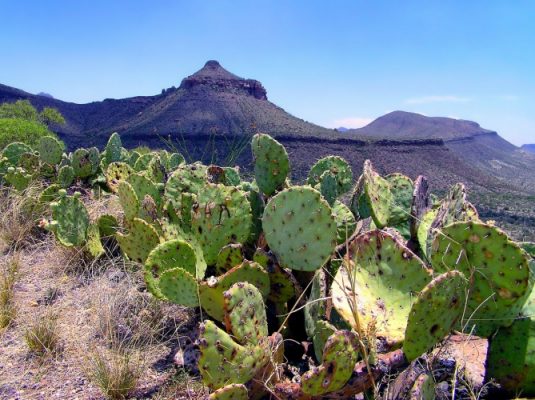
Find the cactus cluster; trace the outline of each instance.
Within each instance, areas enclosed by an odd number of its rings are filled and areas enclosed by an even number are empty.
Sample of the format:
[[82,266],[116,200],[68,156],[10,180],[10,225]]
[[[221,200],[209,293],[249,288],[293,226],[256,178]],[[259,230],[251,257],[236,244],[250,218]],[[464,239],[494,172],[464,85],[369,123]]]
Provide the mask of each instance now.
[[[245,181],[237,168],[185,163],[181,154],[156,151],[141,155],[123,148],[118,134],[113,134],[102,152],[94,148],[65,153],[60,141],[44,137],[35,150],[19,142],[7,146],[0,156],[0,181],[22,191],[34,179],[45,179],[49,184],[38,200],[50,204],[52,219],[44,224],[62,245],[82,247],[95,258],[112,249],[117,242],[122,255],[142,266],[147,290],[160,300],[202,309],[206,320],[201,324],[199,370],[214,399],[260,398],[270,391],[281,398],[346,398],[359,392],[359,371],[381,371],[379,361],[399,351],[407,361],[418,360],[456,329],[486,337],[491,341],[488,362],[489,374],[507,390],[535,394],[533,262],[533,243],[513,243],[502,230],[481,221],[462,184],[454,185],[442,200],[433,201],[425,176],[411,178],[399,173],[381,176],[368,159],[355,183],[349,162],[331,155],[315,162],[305,183],[295,184],[291,182],[289,157],[283,146],[269,135],[257,134],[251,139],[255,178]],[[98,188],[100,195],[114,199],[123,211],[91,219],[80,193],[70,194],[73,186]],[[429,374],[423,372],[407,390],[413,398],[431,398],[434,386]],[[309,341],[314,349],[297,361],[284,359],[284,338],[291,342]],[[280,368],[295,361],[297,366]]]

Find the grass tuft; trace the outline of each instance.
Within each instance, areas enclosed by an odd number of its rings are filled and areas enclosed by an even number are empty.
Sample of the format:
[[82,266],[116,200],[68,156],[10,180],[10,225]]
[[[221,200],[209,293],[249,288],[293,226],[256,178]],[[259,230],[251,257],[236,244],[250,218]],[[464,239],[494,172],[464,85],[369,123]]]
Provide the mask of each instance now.
[[86,369],[86,373],[89,380],[100,389],[103,394],[107,399],[116,400],[125,399],[136,387],[138,381],[143,369],[139,358],[130,352],[120,349],[109,352],[107,356],[103,353],[95,350],[87,361]]
[[20,259],[18,255],[14,255],[8,259],[2,266],[0,270],[0,329],[7,328],[13,321],[16,315],[16,307],[14,301],[14,287],[20,266]]
[[24,336],[25,341],[30,351],[34,354],[39,356],[43,356],[57,353],[60,348],[60,341],[58,333],[57,315],[56,315],[51,312],[47,312],[33,321],[25,331]]

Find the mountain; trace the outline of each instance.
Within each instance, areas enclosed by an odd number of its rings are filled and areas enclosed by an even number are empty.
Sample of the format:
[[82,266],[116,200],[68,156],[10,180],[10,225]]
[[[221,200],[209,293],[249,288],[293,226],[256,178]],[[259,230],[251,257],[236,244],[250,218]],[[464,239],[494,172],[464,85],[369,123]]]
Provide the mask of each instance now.
[[399,171],[414,177],[420,174],[428,174],[434,188],[441,189],[458,181],[482,190],[535,191],[535,179],[524,171],[534,171],[535,165],[534,157],[503,140],[497,133],[480,127],[477,123],[446,118],[432,118],[417,114],[398,111],[386,115],[359,129],[350,129],[343,132],[318,126],[293,116],[268,100],[267,91],[259,81],[241,78],[223,68],[217,61],[211,60],[195,73],[183,79],[178,88],[172,87],[155,96],[140,96],[122,99],[111,99],[83,104],[71,103],[40,95],[34,95],[12,87],[0,85],[0,102],[27,99],[39,109],[46,106],[58,108],[66,120],[65,126],[53,127],[71,149],[78,146],[104,145],[111,132],[119,132],[126,147],[132,147],[143,144],[155,147],[163,147],[162,138],[170,138],[174,145],[193,159],[222,163],[240,155],[237,161],[245,168],[250,167],[252,159],[247,147],[250,136],[258,131],[273,135],[286,146],[290,155],[295,179],[303,179],[314,161],[328,154],[337,154],[347,159],[356,172],[360,170],[365,159],[370,158],[382,174]]
[[521,149],[525,151],[535,153],[535,144],[525,144],[521,146]]
[[268,101],[266,91],[260,82],[250,79],[243,79],[224,69],[217,61],[211,60],[206,63],[202,69],[182,80],[180,87],[163,90],[161,94],[153,96],[141,96],[123,99],[105,99],[104,101],[81,104],[70,103],[41,96],[36,96],[8,86],[0,85],[0,102],[13,101],[22,98],[27,99],[40,108],[46,106],[57,107],[67,120],[66,126],[56,128],[60,136],[70,145],[103,145],[110,133],[116,131],[120,133],[126,144],[134,145],[138,143],[154,143],[160,141],[159,137],[170,135],[174,137],[217,134],[230,135],[249,135],[259,131],[277,134],[329,135],[331,130],[306,122],[287,113],[283,109]]

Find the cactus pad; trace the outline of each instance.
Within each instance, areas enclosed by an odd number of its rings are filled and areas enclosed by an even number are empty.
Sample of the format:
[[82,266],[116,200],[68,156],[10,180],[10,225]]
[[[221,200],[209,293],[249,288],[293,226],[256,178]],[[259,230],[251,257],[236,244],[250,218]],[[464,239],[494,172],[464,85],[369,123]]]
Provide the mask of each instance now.
[[315,327],[314,332],[313,340],[315,356],[317,361],[321,361],[323,357],[323,351],[325,344],[330,336],[336,331],[336,328],[330,323],[324,320],[318,320]]
[[431,259],[434,270],[440,272],[456,269],[462,272],[472,283],[470,290],[465,317],[470,319],[477,326],[477,334],[481,336],[488,336],[499,326],[509,325],[513,322],[511,316],[516,314],[522,306],[529,289],[529,281],[530,273],[527,256],[518,245],[512,242],[505,233],[495,227],[477,222],[457,222],[444,227],[441,232],[437,232],[433,242]]
[[117,185],[117,194],[124,213],[124,217],[126,221],[131,221],[138,216],[139,212],[140,205],[139,200],[132,186],[128,182],[124,181],[119,181]]
[[87,232],[87,241],[85,247],[88,253],[95,259],[100,257],[105,254],[105,250],[102,245],[101,238],[98,225],[92,222],[88,227]]
[[249,238],[252,220],[250,204],[242,191],[235,188],[222,185],[206,184],[199,192],[197,196],[197,202],[191,211],[191,230],[203,250],[205,259],[208,265],[215,264],[220,249],[228,244],[238,242],[243,243]]
[[145,176],[140,174],[132,174],[127,178],[127,182],[131,185],[135,192],[140,202],[148,195],[154,200],[158,207],[161,207],[162,203],[162,197],[160,189],[158,185],[153,182]]
[[429,350],[452,330],[455,324],[462,316],[466,300],[465,293],[467,289],[466,279],[460,272],[454,270],[440,275],[434,278],[419,294],[412,306],[408,319],[403,350],[408,360],[412,361]]
[[325,171],[320,178],[320,182],[316,188],[319,190],[324,199],[328,202],[331,207],[336,200],[339,194],[337,184],[336,177],[333,173],[329,171]]
[[413,181],[408,177],[399,173],[395,173],[386,176],[385,178],[390,184],[390,190],[392,194],[392,208],[389,220],[389,226],[395,226],[409,221],[411,214],[411,210],[414,188]]
[[60,186],[64,188],[68,188],[74,181],[75,177],[75,173],[74,169],[70,166],[68,165],[64,165],[59,169],[58,174],[57,181]]
[[280,192],[270,200],[265,209],[263,219],[263,225],[266,239],[271,249],[276,255],[282,266],[301,271],[313,271],[323,266],[329,259],[336,244],[336,224],[330,208],[326,201],[322,199],[320,193],[314,189],[304,186],[295,186]]
[[80,193],[76,192],[73,196],[67,196],[65,190],[60,190],[58,194],[60,197],[58,201],[51,204],[53,222],[51,224],[51,228],[59,242],[66,246],[81,246],[86,240],[87,231],[89,224],[89,215],[84,205],[80,199]]
[[121,249],[130,259],[140,263],[144,263],[150,252],[160,243],[160,239],[154,227],[143,220],[138,218],[134,218],[131,223],[128,234],[116,233],[116,237]]
[[181,194],[185,192],[196,193],[201,189],[202,189],[207,182],[207,167],[198,163],[193,163],[195,164],[181,165],[172,173],[167,182],[165,189],[165,197],[171,201],[176,209],[180,209]]
[[346,240],[350,238],[357,228],[357,224],[354,216],[350,209],[346,205],[339,201],[336,201],[332,209],[335,218],[337,229],[337,243],[340,244],[344,243]]
[[106,166],[112,163],[121,161],[122,151],[122,143],[119,134],[115,131],[110,137],[104,150],[103,154],[103,158]]
[[117,192],[119,182],[128,180],[127,179],[133,172],[132,168],[126,163],[122,162],[114,162],[109,164],[106,171],[106,179],[108,187],[113,191],[111,192]]
[[417,256],[390,235],[384,232],[375,230],[367,232],[358,236],[349,246],[349,255],[352,260],[346,262],[337,272],[332,287],[333,304],[339,314],[353,327],[357,329],[357,321],[355,321],[353,311],[357,313],[360,320],[360,326],[367,326],[375,320],[377,331],[377,335],[385,338],[388,343],[396,344],[403,340],[413,297],[431,280],[431,273]]
[[52,165],[60,164],[62,157],[64,145],[60,141],[55,138],[51,136],[47,136],[40,138],[37,148],[41,159],[43,162]]
[[18,142],[12,142],[3,149],[1,153],[2,157],[6,159],[6,163],[12,166],[17,165],[20,158],[22,154],[31,152],[33,151],[31,147],[24,143]]
[[268,335],[268,329],[265,308],[261,293],[251,283],[245,282],[238,282],[231,286],[230,289],[223,293],[225,313],[225,324],[228,331],[232,331],[234,336],[238,342],[257,345],[260,339]]
[[264,134],[257,134],[253,136],[251,144],[253,154],[255,161],[255,178],[258,186],[261,191],[269,197],[271,195],[283,187],[289,172],[290,166],[288,155],[283,145],[268,135]]
[[243,262],[244,258],[243,250],[243,246],[238,243],[225,245],[219,252],[216,263],[216,271],[219,275],[223,274],[227,271]]
[[227,290],[234,284],[238,282],[249,282],[259,290],[263,297],[266,297],[270,289],[270,282],[268,274],[261,266],[254,262],[244,261],[241,265],[234,267],[223,275],[217,278],[211,277],[201,283],[200,288],[200,293],[201,305],[211,317],[219,321],[223,321],[224,311],[224,302],[223,293]]
[[304,393],[314,396],[318,396],[341,389],[347,382],[352,375],[355,364],[358,359],[358,343],[356,334],[350,331],[341,330],[336,332],[332,335],[328,339],[323,350],[323,358],[322,365],[307,372],[302,377],[302,389]]
[[232,384],[223,387],[215,391],[209,395],[208,400],[248,400],[249,398],[247,389],[245,385],[241,384]]
[[182,268],[178,267],[178,268],[169,269],[162,272],[157,282],[157,289],[154,293],[159,293],[172,302],[181,305],[189,307],[198,307],[199,305],[198,283],[192,274]]
[[328,156],[317,161],[312,167],[308,175],[308,182],[311,186],[315,186],[321,182],[321,177],[327,170],[335,177],[336,183],[336,192],[340,195],[350,190],[353,179],[353,174],[350,165],[342,158],[338,156]]
[[316,271],[313,279],[309,297],[305,306],[304,311],[305,329],[308,337],[312,338],[315,333],[316,325],[317,321],[325,317],[326,308],[327,286],[325,271],[321,270]]

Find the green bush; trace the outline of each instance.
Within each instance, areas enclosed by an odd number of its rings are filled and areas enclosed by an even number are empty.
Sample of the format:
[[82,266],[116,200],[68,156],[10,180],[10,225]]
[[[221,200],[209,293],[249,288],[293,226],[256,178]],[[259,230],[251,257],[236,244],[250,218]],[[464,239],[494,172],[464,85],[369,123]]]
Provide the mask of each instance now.
[[0,151],[7,145],[12,142],[23,142],[33,147],[42,136],[57,136],[45,126],[38,122],[12,118],[0,118]]

